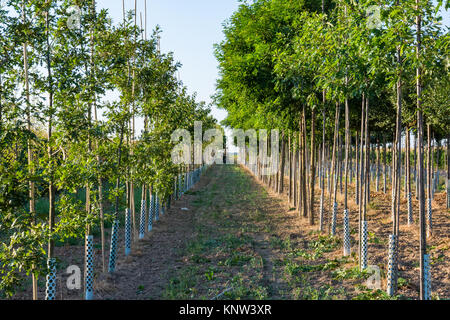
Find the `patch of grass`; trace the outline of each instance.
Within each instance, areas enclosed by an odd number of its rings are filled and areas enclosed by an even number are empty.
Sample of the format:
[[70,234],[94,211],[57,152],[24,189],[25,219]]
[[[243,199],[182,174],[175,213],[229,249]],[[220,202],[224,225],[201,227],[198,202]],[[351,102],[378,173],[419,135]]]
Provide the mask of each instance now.
[[224,247],[228,249],[236,249],[252,242],[252,238],[247,235],[242,235],[238,236],[233,234],[227,234],[222,236],[218,239],[222,247]]
[[443,262],[445,261],[445,257],[446,257],[444,253],[441,253],[436,256],[432,256],[431,260],[431,264],[433,265],[439,262]]
[[328,236],[319,236],[317,240],[313,240],[308,243],[309,250],[310,249],[314,250],[318,253],[331,252],[336,249],[341,245],[341,239],[339,238]]
[[307,300],[342,300],[345,296],[345,290],[342,288],[337,289],[329,285],[325,285],[318,288],[317,289],[309,286],[302,288],[298,288],[299,290],[294,290],[294,296],[296,296],[296,299]]
[[283,250],[290,250],[291,246],[291,242],[289,238],[285,239],[284,240],[278,237],[272,236],[270,239],[270,243],[271,247],[276,248]]
[[205,253],[212,249],[220,246],[221,245],[221,241],[217,239],[213,238],[205,238],[205,236],[199,235],[196,239],[188,243],[188,244],[186,248],[186,252],[189,254],[196,255],[200,255]]
[[198,268],[189,266],[184,268],[180,274],[176,277],[170,279],[169,283],[163,295],[164,299],[175,300],[192,299],[196,297],[197,291],[196,286],[198,282],[197,278]]
[[206,273],[205,271],[205,276],[208,281],[213,281],[215,278],[215,270],[216,272],[215,268],[211,267],[209,267],[207,271]]
[[232,286],[232,290],[224,294],[224,297],[231,300],[263,300],[268,298],[268,293],[267,288],[260,285],[256,284],[250,279],[244,279],[240,274],[232,278],[231,282]]
[[384,291],[379,289],[373,290],[375,289],[370,289],[363,285],[357,285],[357,289],[361,291],[358,295],[352,298],[352,300],[398,300],[402,296],[396,295],[391,297]]
[[198,254],[195,254],[191,256],[189,260],[194,263],[200,264],[209,263],[211,260],[203,256]]
[[313,261],[318,259],[322,257],[323,256],[322,252],[318,251],[314,251],[313,253],[309,253],[309,252],[303,249],[295,249],[287,254],[289,255],[287,256],[294,257],[301,257],[307,260],[311,260]]
[[407,287],[409,285],[409,281],[403,278],[399,277],[397,281],[398,288],[401,289]]
[[386,244],[386,240],[381,239],[377,237],[376,237],[375,233],[369,231],[368,234],[368,239],[369,243],[376,244]]
[[368,203],[368,207],[371,209],[375,210],[379,210],[379,204],[372,201]]
[[232,257],[226,259],[223,265],[231,267],[234,266],[243,266],[253,258],[253,256],[237,253],[236,253],[232,255]]
[[355,280],[362,279],[367,279],[370,275],[367,271],[367,270],[360,271],[358,266],[351,268],[344,268],[338,269],[332,272],[332,276],[334,280],[344,280],[351,279]]
[[311,272],[322,271],[333,270],[337,268],[338,268],[341,263],[339,260],[335,259],[334,260],[330,260],[327,262],[323,264],[313,265],[305,265],[290,261],[285,266],[285,271],[291,276],[296,275],[303,272]]
[[256,221],[256,222],[260,222],[265,220],[266,218],[265,214],[259,209],[255,209],[249,213],[250,218]]

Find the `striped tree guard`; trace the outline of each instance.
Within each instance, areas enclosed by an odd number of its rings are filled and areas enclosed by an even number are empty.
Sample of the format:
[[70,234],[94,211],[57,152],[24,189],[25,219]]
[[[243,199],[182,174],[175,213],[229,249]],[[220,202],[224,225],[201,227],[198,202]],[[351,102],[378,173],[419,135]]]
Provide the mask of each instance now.
[[427,233],[427,237],[430,237],[432,234],[432,201],[431,199],[427,199]]
[[85,285],[85,299],[88,300],[92,300],[93,298],[93,281],[94,276],[93,257],[93,235],[90,235],[86,236],[86,245],[85,250],[86,250],[85,254],[86,264]]
[[349,256],[351,253],[350,232],[349,217],[349,214],[348,209],[345,209],[344,212],[344,242],[343,255],[345,256]]
[[155,207],[155,221],[159,221],[160,206],[160,202],[158,194],[156,194]]
[[331,236],[335,236],[336,234],[337,215],[337,213],[338,206],[337,202],[335,202],[333,208],[332,219],[331,232]]
[[56,296],[56,259],[52,258],[47,260],[47,264],[49,272],[46,277],[46,291],[45,300],[55,300]]
[[408,225],[412,225],[414,223],[413,214],[412,201],[412,197],[411,193],[408,193],[407,201],[408,211]]
[[109,272],[111,273],[115,271],[117,252],[118,233],[119,225],[119,220],[115,219],[112,226],[111,240],[110,249],[109,268]]
[[153,193],[152,192],[151,197],[149,211],[148,226],[147,230],[149,233],[152,229],[152,226],[154,217],[155,199],[155,194]]
[[430,266],[430,259],[428,254],[425,254],[423,258],[424,258],[424,300],[431,300],[431,285]]
[[367,267],[367,259],[368,239],[368,222],[366,221],[362,221],[361,224],[362,229],[361,232],[361,251],[360,258],[361,256],[360,262],[361,260],[360,265],[361,270],[365,270]]
[[141,207],[140,222],[139,235],[139,239],[143,239],[145,235],[146,217],[146,202],[147,201],[143,200],[141,202]]
[[131,252],[131,213],[129,209],[130,208],[126,208],[125,217],[125,255],[128,256]]
[[388,264],[387,283],[387,294],[392,297],[395,293],[396,289],[397,278],[397,274],[396,265],[397,267],[396,258],[396,251],[397,239],[396,235],[390,235],[389,238]]

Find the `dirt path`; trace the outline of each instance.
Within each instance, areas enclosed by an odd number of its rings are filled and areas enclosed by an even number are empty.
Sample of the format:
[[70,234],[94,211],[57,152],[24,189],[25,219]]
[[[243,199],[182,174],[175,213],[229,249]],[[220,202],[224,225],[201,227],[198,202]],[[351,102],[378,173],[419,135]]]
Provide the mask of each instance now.
[[[341,239],[320,235],[287,204],[286,197],[270,193],[244,168],[236,166],[213,166],[205,174],[198,185],[173,206],[171,210],[156,223],[150,235],[136,244],[130,257],[118,259],[117,272],[112,275],[102,275],[96,281],[96,298],[101,299],[351,299],[387,299],[386,295],[381,291],[368,290],[365,285],[368,274],[358,272],[356,255],[343,258]],[[449,222],[447,210],[436,210],[435,237],[431,242],[433,279],[440,279],[433,289],[441,298],[449,298],[449,245],[448,234]],[[369,213],[371,229],[369,255],[369,263],[380,267],[384,289],[387,249],[387,236],[389,232],[389,213],[383,215],[381,211],[387,200],[377,194],[374,198],[373,207]],[[411,246],[401,254],[401,284],[398,298],[417,299],[417,272],[415,246],[415,229],[403,230],[402,246]],[[353,215],[352,238],[356,238],[356,220]],[[353,241],[352,251],[356,252],[357,242]],[[342,228],[338,228],[338,235],[342,234]]]
[[[274,271],[273,258],[277,253],[273,251],[267,231],[271,224],[267,219],[268,212],[274,213],[286,211],[281,201],[273,201],[261,187],[239,167],[229,166],[215,166],[210,169],[196,186],[179,201],[175,202],[170,211],[155,224],[152,232],[143,240],[136,243],[130,256],[120,258],[117,264],[117,271],[113,274],[100,275],[95,284],[97,299],[211,299],[226,291],[220,298],[259,298],[278,297],[282,282]],[[189,208],[183,212],[182,208]]]

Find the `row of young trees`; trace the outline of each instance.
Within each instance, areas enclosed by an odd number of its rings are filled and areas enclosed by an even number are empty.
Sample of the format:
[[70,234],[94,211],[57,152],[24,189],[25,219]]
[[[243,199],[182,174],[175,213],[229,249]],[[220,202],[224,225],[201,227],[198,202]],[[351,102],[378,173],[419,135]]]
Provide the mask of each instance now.
[[[384,192],[387,184],[391,183],[392,209],[392,231],[389,257],[388,294],[395,294],[398,275],[398,244],[399,238],[401,186],[405,180],[405,195],[409,198],[408,221],[412,224],[413,215],[411,203],[411,172],[413,172],[419,204],[418,216],[420,235],[420,299],[430,299],[426,229],[431,236],[432,226],[431,203],[433,188],[439,181],[439,170],[446,167],[447,203],[449,203],[449,178],[450,108],[448,103],[449,89],[449,30],[442,25],[439,9],[448,9],[449,2],[418,0],[373,1],[326,0],[318,1],[259,0],[244,3],[225,25],[224,31],[226,39],[216,46],[216,56],[220,63],[220,73],[215,100],[218,106],[229,111],[224,124],[236,128],[248,129],[252,128],[279,129],[282,133],[280,170],[276,176],[264,178],[279,191],[283,192],[284,164],[288,164],[289,178],[289,198],[299,211],[313,226],[319,218],[319,231],[325,231],[325,210],[328,205],[330,235],[336,235],[336,224],[339,207],[343,209],[344,223],[344,255],[350,254],[348,219],[359,219],[359,256],[361,270],[367,268],[367,207],[370,200],[371,169],[375,169],[378,189],[382,166],[379,162],[384,161]],[[359,207],[357,215],[348,208],[349,181],[356,176],[355,199]],[[314,210],[316,185],[321,189],[319,211]],[[343,203],[338,204],[337,193],[344,177]],[[255,171],[259,174],[263,172],[260,165]],[[415,143],[411,153],[411,141]],[[414,171],[410,166],[414,159]]]
[[[0,164],[0,293],[11,295],[27,274],[33,278],[33,298],[38,299],[38,278],[47,275],[46,298],[54,298],[55,242],[63,242],[69,238],[86,236],[86,281],[92,281],[91,261],[93,228],[101,228],[103,272],[107,270],[104,222],[113,222],[111,246],[117,236],[117,224],[122,210],[130,214],[133,239],[137,238],[135,191],[139,186],[142,190],[142,199],[147,204],[150,195],[157,195],[163,205],[173,194],[179,175],[190,168],[172,163],[171,154],[174,144],[171,140],[171,134],[175,129],[184,128],[194,132],[194,121],[202,121],[204,130],[217,126],[205,103],[198,103],[177,78],[178,63],[174,63],[173,54],[162,54],[159,49],[160,32],[158,28],[147,38],[147,13],[138,15],[135,1],[133,10],[126,12],[123,2],[123,22],[115,25],[105,9],[97,10],[95,0],[1,0],[0,15]],[[111,247],[108,271],[113,271],[115,266],[115,248]],[[136,122],[144,120],[143,132],[137,132]]]

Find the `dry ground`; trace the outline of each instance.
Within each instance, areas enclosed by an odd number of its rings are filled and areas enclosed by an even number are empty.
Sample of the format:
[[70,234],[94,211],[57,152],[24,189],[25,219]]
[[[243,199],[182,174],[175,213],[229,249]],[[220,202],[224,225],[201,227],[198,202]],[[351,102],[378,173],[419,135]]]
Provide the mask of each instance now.
[[[317,232],[317,226],[311,227],[288,203],[286,194],[278,195],[265,188],[249,171],[240,166],[212,166],[194,188],[173,205],[170,211],[154,224],[154,229],[144,240],[135,242],[130,257],[123,257],[123,239],[119,244],[119,258],[116,272],[112,274],[97,272],[95,282],[95,299],[389,299],[384,293],[386,283],[387,243],[391,227],[389,196],[372,191],[372,201],[368,212],[369,230],[369,264],[380,266],[383,291],[370,290],[365,285],[369,274],[359,272],[357,265],[357,211],[351,187],[350,208],[352,239],[352,257],[342,257],[342,207],[339,208],[337,237],[333,238]],[[433,215],[434,233],[429,242],[432,264],[431,269],[433,298],[450,299],[450,212],[445,209],[445,194],[436,194]],[[418,226],[406,227],[405,204],[404,199],[400,240],[400,286],[397,299],[418,299]],[[65,286],[64,266],[74,264],[83,265],[83,246],[68,246],[57,249],[57,254],[63,261],[60,270],[59,299],[83,299],[82,290],[68,291]],[[14,298],[21,299],[30,299],[29,287]],[[96,270],[101,270],[101,262],[96,258]],[[417,220],[417,203],[414,199],[415,220]],[[318,212],[318,197],[321,193],[317,190],[316,212]],[[97,257],[101,254],[97,247],[96,251]]]

